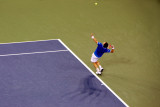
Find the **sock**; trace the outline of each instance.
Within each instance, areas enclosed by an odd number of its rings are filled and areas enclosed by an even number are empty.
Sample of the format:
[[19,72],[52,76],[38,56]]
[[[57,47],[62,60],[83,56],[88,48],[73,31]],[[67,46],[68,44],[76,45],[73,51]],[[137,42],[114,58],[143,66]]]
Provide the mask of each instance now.
[[98,66],[100,67],[98,68],[103,69],[101,65]]
[[99,68],[96,68],[97,72],[101,71],[99,69]]

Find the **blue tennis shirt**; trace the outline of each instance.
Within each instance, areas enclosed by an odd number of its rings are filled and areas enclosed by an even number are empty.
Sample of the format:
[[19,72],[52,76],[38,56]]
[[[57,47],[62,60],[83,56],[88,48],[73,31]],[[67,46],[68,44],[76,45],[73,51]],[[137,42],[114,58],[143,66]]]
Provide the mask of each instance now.
[[104,48],[102,43],[98,42],[98,44],[96,45],[98,45],[94,53],[96,57],[100,58],[104,53],[110,53],[112,51],[106,48]]

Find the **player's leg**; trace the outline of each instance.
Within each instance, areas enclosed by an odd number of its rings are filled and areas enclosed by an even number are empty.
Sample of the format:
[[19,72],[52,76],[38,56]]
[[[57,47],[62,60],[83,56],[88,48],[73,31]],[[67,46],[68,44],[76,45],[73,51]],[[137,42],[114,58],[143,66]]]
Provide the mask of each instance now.
[[101,73],[103,70],[103,68],[100,64],[98,60],[96,63],[100,69]]
[[96,62],[93,62],[94,67],[95,67],[97,72],[95,73],[97,74],[101,74],[100,69],[99,71],[99,67],[98,67]]
[[97,62],[93,62],[93,64],[97,71],[99,71],[99,69],[96,63]]
[[101,73],[96,63],[98,60],[98,59],[94,54],[93,52],[91,59],[91,61],[96,69],[97,73],[96,71],[96,74],[101,74]]

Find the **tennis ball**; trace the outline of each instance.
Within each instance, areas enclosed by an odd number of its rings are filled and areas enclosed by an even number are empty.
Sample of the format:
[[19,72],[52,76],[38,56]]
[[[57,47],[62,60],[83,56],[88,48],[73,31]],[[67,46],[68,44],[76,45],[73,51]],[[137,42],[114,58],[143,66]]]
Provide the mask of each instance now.
[[98,5],[97,1],[96,3],[93,4]]

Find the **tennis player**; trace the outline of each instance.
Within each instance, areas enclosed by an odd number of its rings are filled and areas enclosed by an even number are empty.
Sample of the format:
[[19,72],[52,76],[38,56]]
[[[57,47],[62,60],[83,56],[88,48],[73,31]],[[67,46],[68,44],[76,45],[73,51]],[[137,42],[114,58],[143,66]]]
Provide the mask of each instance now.
[[114,46],[112,45],[110,45],[106,42],[103,43],[103,44],[97,41],[98,40],[94,37],[93,33],[91,33],[91,37],[96,44],[98,45],[94,53],[92,54],[91,61],[96,69],[96,74],[100,75],[102,73],[103,69],[103,68],[100,64],[98,60],[100,58],[101,58],[104,53],[113,53],[114,51]]

